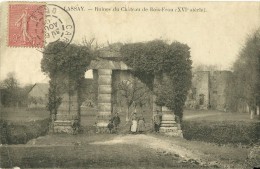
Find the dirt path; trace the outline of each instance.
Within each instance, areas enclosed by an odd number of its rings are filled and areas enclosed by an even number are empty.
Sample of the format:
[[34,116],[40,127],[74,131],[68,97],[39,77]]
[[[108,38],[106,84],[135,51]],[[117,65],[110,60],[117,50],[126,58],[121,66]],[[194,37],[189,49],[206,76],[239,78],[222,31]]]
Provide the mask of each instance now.
[[186,161],[198,163],[201,165],[206,166],[219,166],[219,164],[215,161],[208,161],[206,155],[200,152],[196,152],[191,150],[189,150],[184,147],[177,145],[175,141],[165,140],[154,137],[150,135],[138,134],[140,135],[130,135],[118,136],[113,139],[108,141],[96,142],[90,143],[93,144],[105,145],[122,144],[130,144],[142,146],[147,148],[151,148],[158,152],[167,154],[171,154],[180,157],[180,159],[184,162]]
[[181,147],[170,142],[171,141],[159,139],[149,135],[140,134],[138,135],[127,135],[123,136],[121,135],[116,137],[112,140],[101,142],[95,142],[90,144],[94,144],[110,145],[117,144],[131,144],[144,146],[144,147],[149,148],[156,149],[154,150],[165,152],[170,152],[178,155],[186,160],[193,159],[199,159],[197,155],[188,150],[183,147]]
[[[218,162],[217,159],[213,161],[208,158],[210,156],[198,151],[188,149],[182,146],[178,145],[178,141],[173,138],[172,140],[169,140],[157,138],[151,135],[147,135],[141,134],[139,135],[120,135],[111,140],[107,141],[97,142],[90,143],[93,144],[105,145],[124,144],[129,144],[142,146],[144,147],[153,149],[158,152],[165,154],[170,154],[175,156],[179,156],[180,158],[183,162],[187,161],[197,163],[203,166],[210,166],[224,168],[233,168],[234,166],[232,167],[227,164],[221,163],[223,162]],[[236,167],[237,169],[240,167]]]

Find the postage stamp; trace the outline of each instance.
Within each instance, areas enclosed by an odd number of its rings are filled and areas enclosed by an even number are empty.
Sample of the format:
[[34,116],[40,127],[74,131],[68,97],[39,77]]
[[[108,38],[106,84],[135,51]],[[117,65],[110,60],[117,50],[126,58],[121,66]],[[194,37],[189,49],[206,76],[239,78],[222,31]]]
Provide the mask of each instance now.
[[14,4],[10,3],[9,5],[8,32],[9,32],[8,37],[8,46],[15,47],[36,47],[40,48],[44,46],[44,20],[45,12],[44,8],[41,8],[42,4]]
[[37,48],[41,51],[43,51],[42,49],[50,43],[57,41],[61,41],[65,43],[64,48],[72,41],[75,31],[75,27],[74,22],[70,14],[59,6],[50,4],[34,4],[32,3],[28,4],[24,3],[20,4],[15,4],[9,3],[8,33],[8,46],[13,47],[30,47]]

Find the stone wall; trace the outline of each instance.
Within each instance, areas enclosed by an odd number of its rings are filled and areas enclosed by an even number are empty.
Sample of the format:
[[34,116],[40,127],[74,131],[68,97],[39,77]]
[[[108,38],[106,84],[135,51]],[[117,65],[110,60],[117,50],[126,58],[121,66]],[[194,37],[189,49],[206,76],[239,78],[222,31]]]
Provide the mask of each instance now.
[[210,82],[209,84],[210,78],[210,72],[208,71],[199,71],[195,73],[194,72],[192,79],[192,87],[190,91],[189,92],[185,105],[187,108],[198,109],[208,109],[209,105],[209,98]]
[[229,71],[214,71],[211,76],[210,81],[210,101],[211,109],[217,110],[226,111],[228,106],[227,103],[227,97],[226,92],[228,85],[228,80],[232,75],[233,74]]
[[67,94],[69,93],[65,93],[61,96],[62,100],[61,104],[58,109],[57,111],[56,120],[54,123],[54,132],[57,133],[73,133],[73,130],[72,125],[75,119],[78,119],[77,115],[78,115],[79,108],[78,103],[78,97],[76,92],[72,95]]
[[[208,71],[198,71],[193,74],[192,83],[192,87],[188,94],[188,96],[185,104],[186,108],[197,109],[211,109],[216,110],[227,111],[228,107],[227,102],[227,96],[226,92],[228,85],[229,78],[233,77],[232,76],[232,72],[228,71],[215,71],[211,73]],[[245,105],[241,103],[241,109],[245,109]]]

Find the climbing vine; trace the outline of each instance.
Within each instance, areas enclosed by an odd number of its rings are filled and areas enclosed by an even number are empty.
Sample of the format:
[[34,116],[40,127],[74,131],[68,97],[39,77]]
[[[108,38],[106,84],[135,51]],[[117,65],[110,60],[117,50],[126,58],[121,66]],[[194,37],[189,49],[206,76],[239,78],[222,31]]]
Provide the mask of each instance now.
[[52,122],[56,119],[57,110],[62,101],[61,96],[64,92],[68,92],[69,95],[73,95],[76,91],[80,100],[80,90],[82,89],[82,85],[84,78],[85,73],[91,61],[94,57],[94,53],[89,47],[72,44],[68,45],[65,49],[66,43],[58,41],[57,42],[51,43],[45,48],[41,62],[41,67],[42,71],[48,75],[50,79],[49,97],[49,101],[47,106],[51,114]]
[[[160,40],[149,41],[151,42],[142,43],[138,43],[126,44],[121,48],[120,52],[123,58],[123,61],[130,67],[131,67],[134,74],[138,77],[151,88],[156,96],[156,104],[160,106],[165,106],[172,110],[180,119],[182,119],[183,113],[183,108],[187,95],[189,89],[191,85],[191,66],[192,62],[190,58],[190,49],[188,45],[178,42],[174,42],[170,44]],[[156,77],[159,81],[159,84],[155,85],[154,81]]]

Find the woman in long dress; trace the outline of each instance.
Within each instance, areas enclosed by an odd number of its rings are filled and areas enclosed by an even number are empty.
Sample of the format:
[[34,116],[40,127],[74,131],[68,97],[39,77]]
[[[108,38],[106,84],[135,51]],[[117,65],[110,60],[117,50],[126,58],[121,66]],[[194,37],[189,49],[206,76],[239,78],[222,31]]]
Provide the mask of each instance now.
[[136,113],[134,113],[132,117],[132,122],[131,129],[130,129],[132,133],[136,133],[137,131],[137,122]]

